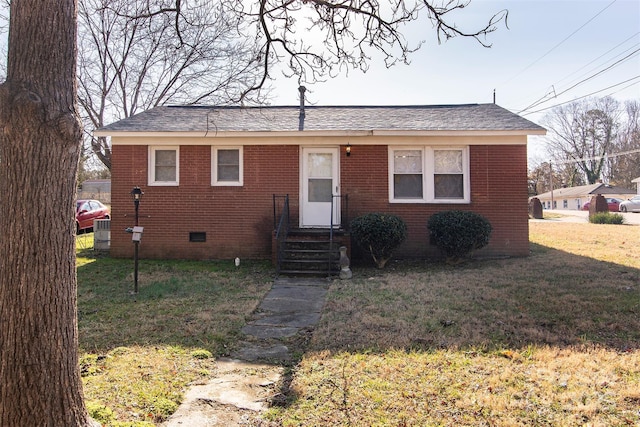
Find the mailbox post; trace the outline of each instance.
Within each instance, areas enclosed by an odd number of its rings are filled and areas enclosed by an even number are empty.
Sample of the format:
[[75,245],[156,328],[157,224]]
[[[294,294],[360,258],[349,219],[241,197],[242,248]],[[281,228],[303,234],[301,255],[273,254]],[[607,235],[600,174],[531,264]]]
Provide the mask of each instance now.
[[144,194],[140,188],[141,187],[135,186],[131,192],[132,197],[134,202],[135,212],[135,225],[132,230],[132,240],[134,244],[134,293],[137,294],[138,292],[138,257],[139,245],[142,235],[143,227],[139,227],[139,206],[142,195]]

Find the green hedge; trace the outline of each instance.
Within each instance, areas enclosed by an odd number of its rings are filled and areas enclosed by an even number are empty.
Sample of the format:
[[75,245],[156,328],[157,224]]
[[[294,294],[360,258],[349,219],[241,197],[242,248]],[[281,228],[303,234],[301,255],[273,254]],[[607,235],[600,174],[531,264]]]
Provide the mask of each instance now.
[[429,230],[430,242],[440,248],[449,263],[454,263],[458,262],[469,255],[474,250],[479,249],[485,246],[489,243],[492,227],[489,221],[481,215],[474,212],[455,210],[450,210],[437,213],[431,216],[428,221],[427,226]]
[[392,252],[406,239],[407,233],[407,228],[403,219],[395,215],[386,213],[369,213],[356,218],[352,220],[350,226],[351,234],[358,245],[370,253],[378,268],[383,268],[392,255]]
[[596,224],[624,224],[624,217],[620,214],[616,214],[608,212],[601,212],[589,215],[589,222]]

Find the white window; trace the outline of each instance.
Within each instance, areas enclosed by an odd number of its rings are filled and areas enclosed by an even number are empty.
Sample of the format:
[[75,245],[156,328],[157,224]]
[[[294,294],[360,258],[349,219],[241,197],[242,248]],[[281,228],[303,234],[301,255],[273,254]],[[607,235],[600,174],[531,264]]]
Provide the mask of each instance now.
[[156,186],[175,186],[179,185],[179,146],[151,146],[149,149],[149,185]]
[[468,147],[413,147],[401,148],[389,147],[389,192],[390,202],[401,203],[470,203],[470,195]]
[[243,186],[243,152],[242,147],[212,147],[212,185],[217,186]]

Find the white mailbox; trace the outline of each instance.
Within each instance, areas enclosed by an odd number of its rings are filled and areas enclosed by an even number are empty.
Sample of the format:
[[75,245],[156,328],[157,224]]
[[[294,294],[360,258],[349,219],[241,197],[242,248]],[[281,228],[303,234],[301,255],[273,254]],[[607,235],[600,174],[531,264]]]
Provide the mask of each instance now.
[[143,227],[139,226],[134,226],[132,232],[133,232],[132,239],[133,242],[140,242],[141,240],[142,235],[143,231]]

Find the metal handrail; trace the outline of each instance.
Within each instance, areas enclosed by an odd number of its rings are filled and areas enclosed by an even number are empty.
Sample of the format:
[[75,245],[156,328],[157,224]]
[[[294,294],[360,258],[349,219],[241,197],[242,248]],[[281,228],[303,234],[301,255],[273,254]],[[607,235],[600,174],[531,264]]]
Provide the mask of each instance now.
[[339,206],[341,211],[340,220],[340,229],[347,230],[349,225],[348,218],[348,195],[333,195],[331,199],[331,209],[329,245],[330,249],[328,253],[328,268],[327,270],[330,275],[332,262],[331,255],[331,251],[333,248],[334,220],[334,210],[335,200],[339,199],[341,203]]
[[[290,210],[289,195],[279,195],[273,194],[273,221],[275,237],[277,246],[276,261],[276,275],[280,274],[282,262],[284,255],[285,242],[290,231]],[[348,195],[333,195],[331,199],[331,212],[329,236],[329,247],[333,249],[335,225],[334,208],[336,203],[340,202],[340,216],[341,220],[339,225],[342,230],[347,230],[349,225],[348,216]],[[329,250],[328,255],[328,266],[327,270],[330,275],[332,262],[331,253]]]
[[348,219],[348,195],[333,195],[331,199],[331,211],[330,226],[332,231],[334,228],[334,220],[334,208],[336,199],[340,199],[340,222],[339,226],[342,229],[347,231],[349,222]]
[[[281,264],[284,252],[284,243],[287,239],[290,228],[290,218],[289,199],[289,195],[280,196],[273,194],[273,207],[274,223],[275,237],[277,244],[276,269],[276,275],[279,275],[281,268]],[[282,209],[278,219],[277,205],[277,200],[283,198]]]

